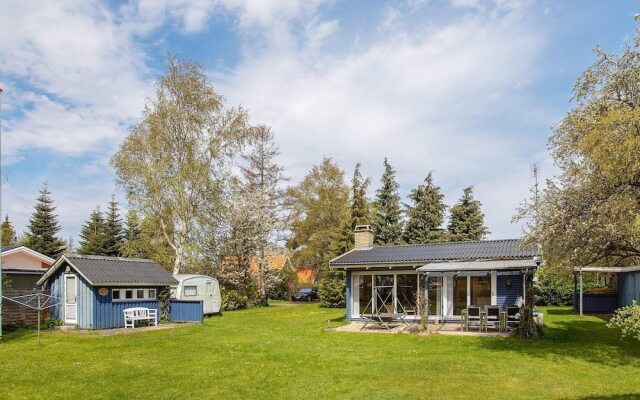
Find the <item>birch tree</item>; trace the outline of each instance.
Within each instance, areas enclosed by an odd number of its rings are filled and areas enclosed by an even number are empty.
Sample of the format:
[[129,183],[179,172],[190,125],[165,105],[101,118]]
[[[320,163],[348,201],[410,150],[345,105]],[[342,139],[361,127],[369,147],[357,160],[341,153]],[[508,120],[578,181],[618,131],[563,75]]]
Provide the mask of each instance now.
[[217,94],[200,65],[192,62],[181,61],[170,55],[167,73],[158,80],[155,96],[145,107],[141,121],[134,125],[111,160],[112,165],[116,171],[119,185],[125,190],[129,201],[140,214],[156,218],[163,236],[175,254],[173,274],[181,272],[186,255],[198,247],[199,232],[203,226],[222,224],[225,209],[224,198],[231,174],[230,169],[234,156],[241,148],[251,134],[245,111],[239,108],[226,108],[224,98]]

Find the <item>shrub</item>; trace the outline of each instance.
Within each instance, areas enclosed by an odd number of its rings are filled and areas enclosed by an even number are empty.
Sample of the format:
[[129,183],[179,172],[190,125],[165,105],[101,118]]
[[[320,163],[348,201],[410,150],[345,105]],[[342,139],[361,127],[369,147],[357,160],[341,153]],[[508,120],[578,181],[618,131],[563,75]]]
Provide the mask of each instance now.
[[344,272],[338,271],[327,271],[320,279],[319,289],[318,293],[323,307],[332,308],[338,308],[345,307],[346,302],[345,299],[345,277]]
[[222,308],[224,311],[228,311],[247,308],[248,297],[240,294],[234,290],[227,290],[223,290],[221,295],[222,299]]
[[607,324],[607,327],[612,328],[617,328],[621,329],[622,337],[631,337],[640,341],[640,307],[634,299],[631,305],[623,307],[617,310]]
[[567,306],[573,304],[573,288],[572,275],[564,269],[557,267],[542,267],[538,273],[537,280],[534,285],[534,296],[536,305],[545,306]]

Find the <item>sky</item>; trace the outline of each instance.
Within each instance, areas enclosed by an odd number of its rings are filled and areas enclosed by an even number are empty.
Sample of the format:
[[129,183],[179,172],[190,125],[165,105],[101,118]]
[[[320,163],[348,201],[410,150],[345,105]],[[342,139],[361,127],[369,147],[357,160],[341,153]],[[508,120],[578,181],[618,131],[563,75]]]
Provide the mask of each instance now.
[[165,70],[167,53],[201,63],[228,106],[242,106],[249,111],[252,123],[271,126],[282,154],[278,159],[293,185],[326,155],[340,164],[349,180],[356,162],[361,162],[364,175],[372,177],[371,196],[378,187],[385,156],[395,168],[403,199],[431,171],[449,206],[459,198],[464,187],[473,184],[493,239],[519,237],[524,227],[511,219],[532,184],[531,165],[539,165],[543,179],[557,173],[546,146],[552,129],[573,106],[571,88],[577,76],[594,61],[593,48],[597,45],[610,52],[619,52],[626,41],[633,38],[640,3],[634,0],[603,1],[423,0],[390,1],[256,0],[21,1],[0,0],[0,85],[2,89],[2,214],[7,214],[19,232],[24,231],[40,189],[46,181],[56,204],[64,238],[77,237],[82,224],[97,205],[104,209],[113,193],[125,208],[126,200],[117,187],[109,160],[132,125],[139,121],[148,98],[154,94],[154,82]]

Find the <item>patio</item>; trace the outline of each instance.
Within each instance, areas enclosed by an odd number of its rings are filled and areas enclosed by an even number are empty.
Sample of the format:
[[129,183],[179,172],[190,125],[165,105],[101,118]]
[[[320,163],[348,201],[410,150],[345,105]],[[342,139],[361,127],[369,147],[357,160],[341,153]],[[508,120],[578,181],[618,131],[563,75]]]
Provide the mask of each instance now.
[[331,331],[340,332],[355,332],[381,334],[406,334],[417,333],[420,335],[436,334],[454,336],[473,336],[496,337],[508,337],[511,333],[500,332],[491,330],[487,332],[476,330],[465,331],[462,327],[460,323],[429,324],[429,331],[418,331],[418,324],[416,323],[406,325],[402,323],[393,324],[389,329],[379,326],[368,326],[363,330],[364,322],[353,322],[333,329]]

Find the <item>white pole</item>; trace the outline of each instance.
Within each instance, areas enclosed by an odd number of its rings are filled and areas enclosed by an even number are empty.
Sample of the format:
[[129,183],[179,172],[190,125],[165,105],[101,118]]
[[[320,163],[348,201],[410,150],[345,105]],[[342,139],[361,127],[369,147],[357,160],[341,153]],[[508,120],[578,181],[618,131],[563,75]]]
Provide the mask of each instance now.
[[38,295],[38,310],[37,308],[38,316],[38,336],[37,334],[38,341],[38,345],[40,345],[40,334],[41,316],[41,297],[39,292]]
[[580,291],[579,297],[580,295],[579,302],[580,316],[583,316],[583,276],[582,269],[580,269],[579,274],[579,293]]
[[[2,325],[3,321],[2,316],[2,308],[3,304],[2,297],[3,293],[2,286],[3,288],[2,273],[2,259],[1,255],[2,251],[2,230],[0,230],[0,342],[2,339]],[[2,117],[2,95],[3,91],[0,87],[0,217],[2,214],[2,168],[1,153],[2,149],[1,144],[1,135],[2,131],[1,127]]]

